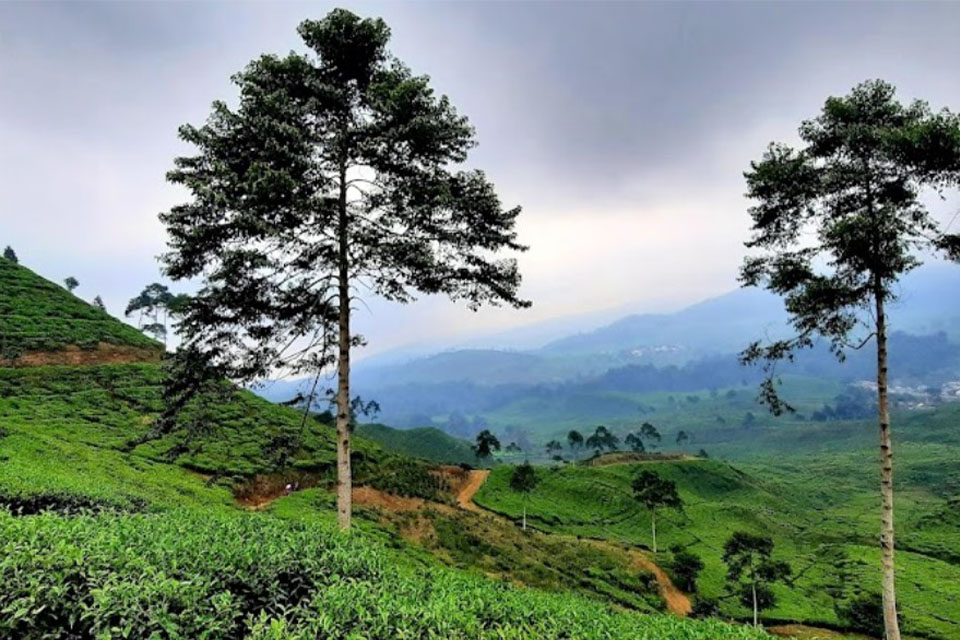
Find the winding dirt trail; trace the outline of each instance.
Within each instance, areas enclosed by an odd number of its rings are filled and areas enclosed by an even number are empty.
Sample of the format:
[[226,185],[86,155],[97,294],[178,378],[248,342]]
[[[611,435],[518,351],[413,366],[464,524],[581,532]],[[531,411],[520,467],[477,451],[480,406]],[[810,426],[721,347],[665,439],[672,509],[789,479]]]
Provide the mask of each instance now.
[[675,585],[667,574],[644,553],[632,549],[629,553],[636,567],[649,572],[654,575],[668,608],[670,612],[682,617],[689,615],[692,610],[692,604],[688,596]]
[[469,474],[467,481],[460,490],[457,497],[458,504],[461,508],[479,513],[488,513],[475,504],[472,500],[475,494],[486,480],[489,474],[489,470],[471,470]]
[[[673,614],[683,617],[689,615],[692,609],[692,604],[689,597],[678,588],[664,571],[643,552],[635,549],[628,549],[627,553],[636,568],[651,573],[655,578],[669,610]],[[469,475],[468,480],[460,490],[458,496],[458,503],[461,508],[480,513],[491,514],[477,505],[471,500],[486,480],[489,474],[489,470],[472,470]],[[595,540],[591,541],[598,546],[612,547],[611,542]]]

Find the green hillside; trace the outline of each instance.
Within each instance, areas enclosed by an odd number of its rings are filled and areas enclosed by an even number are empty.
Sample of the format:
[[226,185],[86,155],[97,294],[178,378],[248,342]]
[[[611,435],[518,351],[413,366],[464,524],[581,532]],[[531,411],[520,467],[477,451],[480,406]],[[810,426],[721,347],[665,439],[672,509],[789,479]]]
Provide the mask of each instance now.
[[[336,533],[332,498],[323,481],[333,461],[330,427],[312,419],[306,423],[303,446],[294,453],[291,468],[312,475],[321,488],[302,491],[277,501],[277,508],[254,513],[239,508],[232,493],[253,475],[277,471],[271,447],[300,426],[301,412],[270,404],[244,391],[207,413],[207,429],[189,438],[184,430],[162,440],[128,450],[130,438],[143,432],[159,406],[161,370],[154,364],[104,366],[0,369],[0,570],[5,580],[0,595],[0,636],[26,639],[116,637],[305,639],[318,637],[553,638],[629,638],[672,639],[759,638],[763,635],[745,627],[614,610],[601,598],[514,588],[480,575],[447,568],[433,556],[405,545],[361,513],[360,531],[348,537]],[[429,475],[427,468],[356,438],[357,481],[386,489],[421,488],[414,478]]]
[[13,359],[29,352],[60,351],[68,347],[78,347],[85,350],[95,349],[100,343],[159,353],[160,346],[140,332],[75,296],[62,287],[42,278],[27,268],[0,257],[0,358]]
[[[335,459],[333,427],[292,408],[276,405],[242,390],[189,403],[173,433],[137,445],[162,407],[163,368],[152,361],[78,366],[0,367],[0,576],[0,638],[253,638],[274,640],[323,637],[548,638],[760,638],[762,633],[716,621],[689,621],[654,613],[662,604],[655,586],[614,552],[581,553],[581,547],[561,540],[533,540],[450,506],[445,482],[423,458],[464,459],[470,446],[433,430],[392,433],[387,427],[361,426],[353,444],[355,482],[390,494],[438,501],[424,513],[436,535],[415,547],[404,541],[399,520],[387,521],[377,508],[357,507],[359,531],[347,537],[336,533],[333,493]],[[110,344],[135,348],[131,356],[156,353],[155,345],[137,332],[21,268],[3,264],[20,284],[0,289],[0,309],[28,311],[39,321],[28,352]],[[10,333],[9,313],[2,334],[6,344],[25,345],[22,333]],[[303,489],[271,503],[290,480]],[[513,588],[507,582],[539,586],[544,590]],[[270,507],[251,512],[240,503]],[[378,435],[386,447],[363,436]]]
[[409,429],[396,429],[382,424],[364,424],[357,427],[356,434],[381,445],[387,450],[405,455],[448,464],[456,464],[463,463],[472,464],[476,463],[476,457],[469,442],[450,435],[435,427],[429,427]]
[[[528,521],[541,530],[644,546],[650,545],[650,518],[633,499],[629,483],[640,469],[652,470],[676,483],[686,508],[681,512],[661,512],[658,522],[659,563],[669,567],[673,555],[665,550],[676,544],[700,556],[706,566],[697,584],[703,597],[717,599],[724,614],[746,620],[749,613],[726,594],[725,567],[721,560],[722,546],[734,531],[743,530],[770,536],[775,540],[775,555],[793,565],[794,577],[789,585],[774,587],[779,604],[765,613],[767,621],[797,621],[818,626],[843,627],[835,609],[862,592],[879,592],[879,550],[875,542],[878,508],[874,475],[862,473],[875,463],[865,449],[855,453],[831,454],[792,459],[786,465],[770,462],[739,466],[708,460],[626,464],[597,467],[574,465],[540,471],[541,483],[531,495],[527,507]],[[934,452],[931,447],[911,446],[900,449],[902,488],[898,496],[899,566],[904,627],[910,637],[950,639],[960,637],[960,539],[956,535],[956,500],[942,482],[945,477],[957,478],[957,449]],[[508,489],[511,467],[497,467],[475,498],[479,505],[518,519],[523,505],[518,494]],[[927,467],[941,470],[935,475],[921,473]]]

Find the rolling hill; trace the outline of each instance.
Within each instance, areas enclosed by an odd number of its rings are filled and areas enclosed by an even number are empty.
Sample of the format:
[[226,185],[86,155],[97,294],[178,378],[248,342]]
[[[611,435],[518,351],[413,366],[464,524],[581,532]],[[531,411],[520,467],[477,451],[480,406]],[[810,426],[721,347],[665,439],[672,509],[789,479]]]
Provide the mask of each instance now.
[[[426,463],[390,452],[359,435],[354,443],[358,528],[353,536],[336,533],[332,485],[333,431],[327,424],[239,389],[196,400],[172,434],[139,444],[162,405],[163,372],[155,346],[117,321],[85,308],[24,268],[4,265],[24,286],[0,288],[0,308],[12,310],[2,336],[24,347],[0,366],[0,575],[0,636],[27,640],[107,637],[302,640],[309,638],[537,638],[761,639],[763,632],[714,620],[693,621],[657,613],[661,600],[643,572],[617,564],[622,558],[614,552],[583,553],[579,544],[562,540],[531,541],[474,513],[454,510],[447,480]],[[26,366],[25,354],[102,349],[103,343],[125,348],[124,361],[104,364],[91,357],[71,365]],[[432,520],[430,541],[415,544],[398,532],[411,517],[383,507],[410,503]],[[24,339],[29,316],[48,319]],[[57,309],[62,307],[78,322],[59,322]],[[299,489],[286,496],[281,490],[290,481]],[[541,587],[520,589],[509,582]]]
[[134,361],[158,361],[163,350],[160,345],[135,329],[113,318],[106,313],[76,297],[62,287],[40,277],[28,269],[8,260],[0,260],[0,358],[7,366],[25,366],[45,364],[71,364]]
[[[703,460],[586,466],[574,465],[539,471],[540,482],[525,504],[529,524],[543,531],[637,547],[650,545],[650,515],[634,502],[629,484],[639,470],[649,470],[676,483],[685,506],[682,511],[661,511],[658,518],[659,563],[670,571],[676,548],[695,554],[706,564],[697,581],[699,598],[716,602],[725,616],[747,619],[751,613],[729,594],[722,555],[724,542],[737,530],[773,537],[775,556],[791,563],[794,575],[786,584],[774,587],[777,604],[763,615],[768,624],[791,620],[815,626],[850,630],[842,614],[848,602],[866,594],[879,592],[879,553],[875,533],[879,516],[874,478],[861,473],[873,464],[871,450],[859,447],[846,454],[820,454],[783,463],[783,454],[747,465]],[[956,509],[956,487],[945,497],[943,480],[956,476],[957,445],[937,452],[918,444],[900,448],[899,538],[898,569],[902,615],[906,637],[949,640],[960,637],[960,544],[950,523],[938,520]],[[525,503],[521,495],[509,489],[511,466],[497,467],[475,497],[477,504],[518,520]],[[937,460],[942,465],[935,475],[920,474],[920,469],[934,470]]]
[[397,429],[381,424],[358,424],[355,431],[358,436],[378,444],[386,450],[408,456],[448,464],[476,464],[476,457],[468,441],[454,437],[435,427],[428,427],[408,429]]

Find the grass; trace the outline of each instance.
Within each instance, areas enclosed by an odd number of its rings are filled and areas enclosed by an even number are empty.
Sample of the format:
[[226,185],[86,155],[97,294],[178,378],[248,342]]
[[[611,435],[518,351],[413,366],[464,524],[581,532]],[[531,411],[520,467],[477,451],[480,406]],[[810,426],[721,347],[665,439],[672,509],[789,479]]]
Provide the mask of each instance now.
[[[745,620],[749,612],[727,596],[721,553],[724,542],[737,529],[771,536],[775,542],[775,556],[791,563],[795,576],[790,585],[775,588],[779,604],[763,614],[768,621],[795,621],[830,627],[842,626],[833,606],[863,591],[879,591],[879,552],[874,541],[879,510],[873,474],[862,473],[874,466],[866,451],[817,458],[778,465],[769,462],[732,466],[715,460],[662,462],[591,467],[572,465],[539,471],[541,482],[530,497],[527,509],[528,522],[541,530],[644,546],[650,545],[650,517],[633,501],[629,483],[640,467],[675,481],[686,507],[682,513],[664,512],[658,516],[658,542],[661,550],[677,544],[701,557],[706,566],[698,582],[701,595],[719,599],[724,614]],[[936,514],[956,508],[956,504],[937,496],[931,485],[907,481],[898,496],[900,547],[898,557],[901,601],[905,632],[912,637],[957,638],[960,631],[960,569],[953,554],[960,550],[960,541],[950,520],[936,519]],[[510,466],[497,467],[475,498],[477,503],[517,520],[522,509],[521,496],[509,490]],[[910,469],[914,462],[921,465],[927,450],[901,446],[901,468]],[[940,461],[952,458],[955,471],[956,450],[940,452]],[[660,552],[658,561],[669,566],[670,552]],[[843,564],[847,576],[837,569]]]
[[452,436],[434,427],[407,429],[396,429],[380,424],[362,424],[357,426],[355,433],[359,436],[378,443],[387,450],[409,456],[449,464],[476,464],[476,458],[469,442]]
[[[274,470],[269,445],[277,434],[299,426],[299,412],[271,405],[242,391],[214,412],[206,435],[189,442],[171,440],[125,451],[129,438],[142,432],[158,406],[161,371],[154,365],[116,365],[78,368],[0,369],[0,575],[0,638],[252,638],[281,640],[305,638],[630,638],[703,640],[763,637],[756,631],[715,621],[689,621],[663,615],[642,615],[611,607],[611,603],[652,611],[642,575],[623,568],[611,554],[578,559],[575,548],[555,541],[537,543],[540,555],[528,557],[519,549],[498,562],[523,564],[516,573],[548,590],[520,589],[487,577],[492,556],[481,553],[456,518],[442,516],[433,525],[451,563],[468,571],[442,566],[435,557],[396,542],[389,529],[362,520],[353,536],[336,533],[332,493],[318,487],[279,499],[267,513],[244,512],[237,507],[230,492],[237,476]],[[358,438],[358,467],[372,482],[396,491],[421,491],[423,463],[392,455]],[[319,469],[331,461],[330,426],[309,421],[304,447],[293,456],[299,468]],[[580,594],[569,593],[579,566],[592,569]]]
[[0,635],[25,639],[115,637],[307,639],[320,637],[343,638],[670,638],[675,639],[760,638],[757,632],[716,622],[690,622],[666,616],[640,616],[612,610],[598,602],[567,595],[516,589],[435,566],[411,566],[361,537],[338,535],[327,521],[299,524],[262,515],[173,511],[163,515],[39,516],[21,519],[0,513],[0,566],[6,579],[0,598]]
[[27,351],[57,351],[71,345],[86,349],[93,349],[100,343],[156,350],[160,348],[157,343],[140,332],[75,296],[62,287],[44,279],[28,269],[8,260],[0,258],[0,358],[14,358]]

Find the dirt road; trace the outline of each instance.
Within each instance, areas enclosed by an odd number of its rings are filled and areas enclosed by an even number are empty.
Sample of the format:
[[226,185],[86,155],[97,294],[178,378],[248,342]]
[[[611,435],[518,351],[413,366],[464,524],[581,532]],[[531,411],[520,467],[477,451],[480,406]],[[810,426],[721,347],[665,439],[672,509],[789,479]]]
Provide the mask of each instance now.
[[[689,615],[692,609],[692,605],[689,597],[676,587],[668,575],[643,552],[638,550],[629,550],[628,553],[635,567],[652,574],[655,578],[670,612],[682,617]],[[490,474],[488,470],[473,470],[458,495],[458,503],[461,508],[477,512],[486,512],[471,500]],[[600,545],[610,545],[606,542],[595,541]]]
[[458,504],[461,508],[480,513],[485,512],[472,501],[473,497],[486,480],[489,474],[489,470],[471,470],[467,481],[461,489],[457,498]]
[[688,616],[693,608],[689,597],[676,587],[668,575],[646,555],[639,551],[631,551],[630,554],[636,567],[649,572],[654,575],[660,588],[661,593],[665,600],[669,611],[682,617]]

